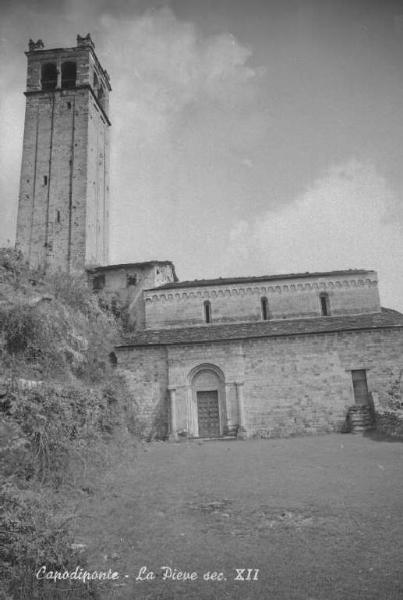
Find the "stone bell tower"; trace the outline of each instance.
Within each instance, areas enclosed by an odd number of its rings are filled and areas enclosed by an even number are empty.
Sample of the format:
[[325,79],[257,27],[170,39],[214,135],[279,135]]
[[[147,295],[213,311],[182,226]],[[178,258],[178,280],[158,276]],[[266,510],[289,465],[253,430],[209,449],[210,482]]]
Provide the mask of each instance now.
[[17,225],[16,245],[23,253],[32,268],[42,268],[46,270],[79,273],[90,267],[108,264],[109,212],[109,137],[108,96],[111,89],[108,74],[102,67],[94,51],[94,45],[89,34],[84,37],[77,36],[77,47],[45,49],[43,41],[29,42],[26,98],[26,110]]

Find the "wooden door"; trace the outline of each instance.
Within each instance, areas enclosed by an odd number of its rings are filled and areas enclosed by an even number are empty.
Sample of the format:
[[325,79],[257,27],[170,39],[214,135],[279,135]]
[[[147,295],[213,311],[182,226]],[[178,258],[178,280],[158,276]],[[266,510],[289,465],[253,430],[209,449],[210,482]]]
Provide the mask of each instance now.
[[219,411],[218,402],[218,391],[197,391],[197,398],[198,420],[199,437],[216,437],[220,435]]
[[366,370],[352,370],[352,379],[354,392],[354,396],[355,404],[362,405],[368,405],[369,401],[368,395],[368,391],[366,374]]

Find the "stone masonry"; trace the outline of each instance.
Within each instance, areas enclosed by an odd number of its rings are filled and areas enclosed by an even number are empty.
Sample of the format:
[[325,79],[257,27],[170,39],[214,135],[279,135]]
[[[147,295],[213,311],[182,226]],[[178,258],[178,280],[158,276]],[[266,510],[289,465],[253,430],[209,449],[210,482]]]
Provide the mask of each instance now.
[[377,397],[386,396],[399,374],[403,352],[403,316],[391,324],[374,329],[297,334],[269,335],[259,338],[246,336],[242,339],[219,340],[208,342],[186,343],[183,331],[183,343],[147,344],[122,345],[117,349],[119,370],[125,376],[133,398],[149,431],[162,436],[167,434],[170,420],[168,413],[170,394],[175,393],[176,426],[178,431],[186,431],[190,437],[198,437],[196,395],[192,385],[192,376],[196,368],[218,370],[223,376],[219,400],[221,420],[224,434],[240,427],[239,402],[242,393],[246,436],[272,437],[340,431],[346,419],[348,408],[355,403],[352,381],[352,370],[366,369],[369,392]]
[[145,329],[145,308],[143,296],[143,290],[156,287],[177,281],[174,265],[169,261],[147,261],[145,262],[120,264],[88,269],[90,284],[102,303],[116,314],[122,315],[126,312],[128,324],[133,329]]
[[205,318],[203,304],[208,301],[211,307],[211,323],[216,324],[243,321],[260,321],[262,317],[261,300],[267,298],[267,319],[280,319],[313,317],[321,315],[320,293],[327,294],[329,315],[372,313],[380,310],[380,304],[376,273],[372,271],[358,270],[350,270],[330,273],[302,274],[281,276],[222,279],[188,282],[168,283],[158,289],[147,290],[144,295],[147,327],[154,329],[170,327],[205,325]]
[[97,59],[91,37],[77,37],[77,47],[45,50],[42,44],[30,44],[30,50],[26,53],[28,61],[25,122],[17,226],[16,246],[23,252],[31,267],[82,273],[87,265],[105,265],[108,259],[109,217],[109,137],[108,96],[110,89],[109,78]]

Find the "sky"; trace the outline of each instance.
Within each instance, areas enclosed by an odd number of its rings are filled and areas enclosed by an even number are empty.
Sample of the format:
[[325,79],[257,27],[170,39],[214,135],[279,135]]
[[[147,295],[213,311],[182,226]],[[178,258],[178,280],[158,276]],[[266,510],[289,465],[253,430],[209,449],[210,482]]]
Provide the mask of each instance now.
[[110,264],[154,259],[174,261],[180,280],[358,268],[375,269],[379,274],[382,305],[403,311],[403,3],[399,0],[73,0],[0,0],[0,245],[14,244],[25,103],[24,92],[28,38],[42,38],[46,47],[75,46],[77,33],[92,35],[98,57],[111,76],[111,191]]

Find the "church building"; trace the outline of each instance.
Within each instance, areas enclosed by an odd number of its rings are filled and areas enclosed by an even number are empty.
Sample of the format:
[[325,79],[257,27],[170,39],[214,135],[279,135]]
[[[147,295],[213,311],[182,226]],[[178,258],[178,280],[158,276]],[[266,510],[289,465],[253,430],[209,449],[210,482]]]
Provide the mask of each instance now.
[[354,407],[368,412],[389,397],[401,381],[403,351],[403,314],[381,307],[376,272],[362,269],[308,273],[179,281],[171,261],[161,260],[108,265],[109,211],[109,120],[108,95],[111,90],[110,79],[97,58],[90,34],[77,37],[77,47],[46,49],[41,41],[29,43],[25,125],[16,244],[32,267],[77,274],[86,272],[94,291],[115,314],[126,314],[131,332],[116,347],[117,368],[123,374],[147,434],[164,438],[271,437],[345,430],[347,416]]

